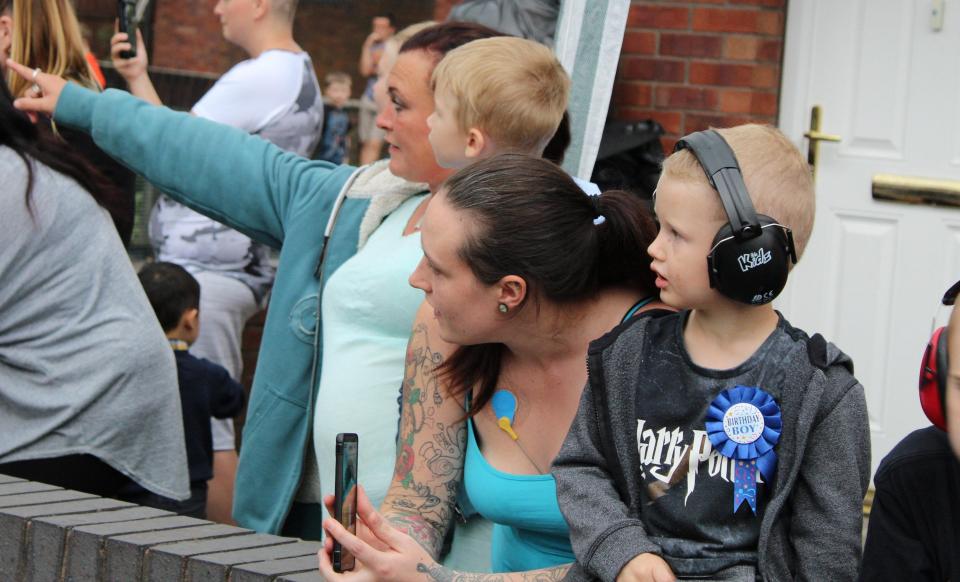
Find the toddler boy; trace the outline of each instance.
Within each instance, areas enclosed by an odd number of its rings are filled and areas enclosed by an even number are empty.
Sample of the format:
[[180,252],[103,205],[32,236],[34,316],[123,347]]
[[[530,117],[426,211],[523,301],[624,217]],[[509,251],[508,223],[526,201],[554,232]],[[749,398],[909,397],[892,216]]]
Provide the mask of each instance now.
[[191,498],[182,502],[162,497],[142,489],[127,491],[123,498],[137,503],[199,518],[205,518],[207,483],[213,476],[212,465],[213,451],[210,418],[230,418],[239,413],[243,405],[244,395],[242,386],[230,377],[224,368],[209,361],[192,356],[187,349],[199,335],[199,311],[200,287],[196,279],[180,266],[172,263],[156,262],[144,266],[139,273],[140,281],[175,354],[191,485]]
[[351,126],[348,114],[344,108],[351,95],[352,80],[348,74],[341,72],[333,72],[326,75],[324,93],[329,102],[324,109],[323,136],[315,159],[325,160],[337,164],[345,164],[348,145],[348,134]]
[[[430,129],[429,139],[439,166],[460,169],[476,161],[504,152],[523,153],[539,157],[556,132],[566,109],[570,90],[570,78],[550,49],[534,41],[511,37],[497,37],[473,41],[449,52],[435,68],[432,79],[435,107],[427,122]],[[584,190],[592,194],[600,194],[595,185],[575,178]]]

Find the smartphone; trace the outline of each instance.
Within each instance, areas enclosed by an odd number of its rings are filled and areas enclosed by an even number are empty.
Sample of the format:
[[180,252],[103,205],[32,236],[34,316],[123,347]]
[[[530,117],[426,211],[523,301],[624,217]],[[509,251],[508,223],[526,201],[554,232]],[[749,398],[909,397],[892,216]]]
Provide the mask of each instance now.
[[132,49],[128,51],[121,51],[120,56],[126,59],[132,58],[136,56],[136,48],[137,44],[135,14],[136,2],[129,0],[117,0],[118,20],[118,24],[119,32],[127,33],[129,41],[132,45]]
[[[358,435],[354,433],[339,433],[336,438],[336,462],[335,499],[334,503],[335,517],[349,532],[356,535],[357,497]],[[355,557],[346,550],[334,538],[333,543],[332,558],[334,571],[338,573],[353,570],[355,563]]]

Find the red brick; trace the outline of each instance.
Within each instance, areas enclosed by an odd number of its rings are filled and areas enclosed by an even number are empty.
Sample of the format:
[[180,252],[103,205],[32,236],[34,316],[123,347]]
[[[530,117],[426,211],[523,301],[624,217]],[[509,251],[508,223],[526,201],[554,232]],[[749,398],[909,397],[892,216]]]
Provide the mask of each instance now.
[[724,38],[720,36],[699,35],[691,34],[671,34],[663,33],[660,39],[660,54],[666,56],[695,57],[717,57],[721,56]]
[[689,29],[689,9],[685,7],[666,6],[654,4],[642,3],[632,5],[630,9],[627,23],[628,27],[663,29]]
[[783,8],[785,4],[785,0],[730,0],[731,5],[732,4],[762,6],[764,7]]
[[782,13],[775,11],[764,11],[753,9],[699,8],[693,11],[693,30],[715,32],[753,33],[760,34],[773,35],[782,33]]
[[718,93],[715,89],[684,86],[661,86],[656,89],[656,105],[660,108],[688,109],[699,110],[715,110],[718,103]]
[[728,90],[720,92],[718,110],[725,113],[734,113],[769,116],[775,116],[778,111],[778,95],[774,93],[764,93],[749,91]]
[[689,80],[691,84],[713,85],[739,87],[751,87],[763,89],[776,89],[779,83],[779,67],[759,65],[695,62],[691,64]]
[[621,107],[616,109],[615,116],[616,119],[627,121],[633,121],[649,119],[653,119],[660,123],[664,128],[666,133],[673,134],[680,134],[682,125],[682,113],[675,111],[664,111]]
[[686,134],[707,129],[711,127],[719,128],[730,127],[747,123],[756,122],[761,122],[766,123],[770,121],[765,118],[742,116],[735,116],[708,114],[696,114],[692,113],[686,115],[684,126],[684,134]]
[[652,89],[651,85],[644,83],[621,83],[616,84],[613,94],[613,101],[616,105],[649,108],[652,104]]
[[726,59],[767,62],[780,62],[782,41],[754,36],[734,35],[724,37],[722,56]]
[[621,75],[624,79],[633,80],[642,80],[668,82],[683,82],[685,75],[685,63],[682,61],[657,58],[621,58]]
[[655,32],[641,31],[626,31],[621,52],[623,54],[633,54],[652,55],[656,53],[657,49],[657,40]]

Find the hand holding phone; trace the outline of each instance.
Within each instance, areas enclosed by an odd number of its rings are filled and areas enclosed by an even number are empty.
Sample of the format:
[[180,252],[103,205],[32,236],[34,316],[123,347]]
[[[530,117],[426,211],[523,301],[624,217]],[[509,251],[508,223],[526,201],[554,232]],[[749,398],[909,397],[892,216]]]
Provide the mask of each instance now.
[[[356,535],[357,507],[357,499],[358,435],[354,433],[339,433],[336,438],[336,464],[335,495],[334,506],[336,519],[352,534]],[[355,558],[350,552],[344,549],[338,541],[334,538],[332,552],[333,570],[338,573],[352,570],[355,565]]]
[[137,43],[135,14],[136,10],[136,2],[132,0],[117,0],[118,18],[118,30],[128,34],[128,39],[132,46],[132,50],[120,52],[120,57],[127,59],[134,58],[136,54]]

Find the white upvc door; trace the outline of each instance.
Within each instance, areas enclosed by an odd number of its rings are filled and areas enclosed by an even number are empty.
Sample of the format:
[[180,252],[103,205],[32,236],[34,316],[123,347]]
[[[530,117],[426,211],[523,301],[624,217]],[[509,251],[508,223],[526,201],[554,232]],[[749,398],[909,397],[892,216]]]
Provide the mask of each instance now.
[[778,306],[791,322],[811,333],[819,331],[853,357],[857,376],[866,389],[871,424],[874,469],[885,454],[909,431],[928,425],[917,402],[918,367],[943,290],[960,277],[960,209],[873,199],[871,182],[878,173],[960,181],[960,0],[793,0],[789,2],[779,126],[806,152],[811,107],[822,105],[822,132],[841,135],[841,143],[821,142],[817,178],[817,214],[813,237]]

